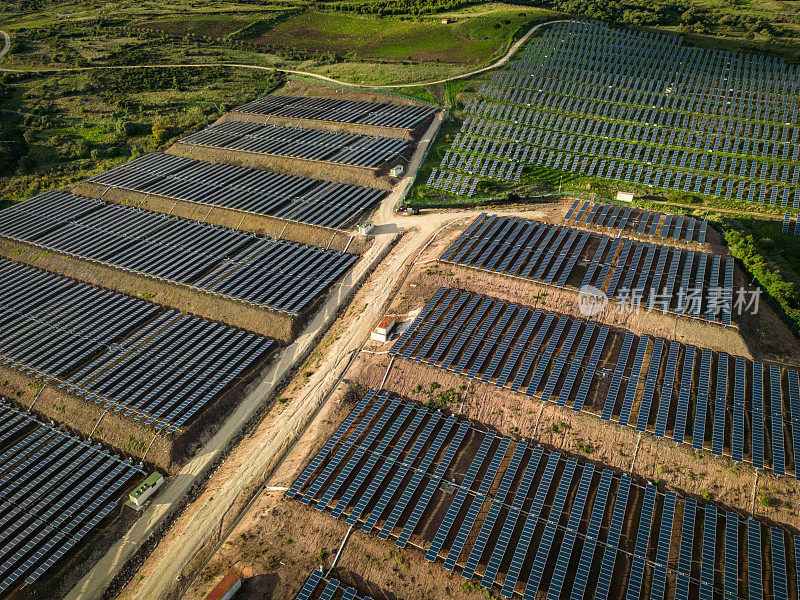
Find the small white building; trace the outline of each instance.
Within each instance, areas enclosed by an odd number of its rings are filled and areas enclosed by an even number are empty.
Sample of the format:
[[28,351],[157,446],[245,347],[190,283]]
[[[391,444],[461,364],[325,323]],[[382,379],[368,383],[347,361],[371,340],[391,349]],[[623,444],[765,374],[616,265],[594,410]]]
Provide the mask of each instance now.
[[369,235],[374,228],[373,222],[371,221],[366,221],[358,224],[357,228],[360,235]]
[[619,201],[628,202],[632,202],[634,198],[634,194],[626,192],[618,191],[616,195],[616,200]]
[[129,498],[130,502],[138,508],[142,506],[148,498],[152,496],[155,491],[160,488],[164,481],[164,476],[157,472],[154,472],[132,492],[130,493]]
[[398,164],[391,168],[390,173],[391,176],[396,178],[401,176],[404,172],[404,167],[402,164]]
[[371,339],[383,343],[387,342],[396,324],[396,319],[393,317],[384,317],[371,334]]

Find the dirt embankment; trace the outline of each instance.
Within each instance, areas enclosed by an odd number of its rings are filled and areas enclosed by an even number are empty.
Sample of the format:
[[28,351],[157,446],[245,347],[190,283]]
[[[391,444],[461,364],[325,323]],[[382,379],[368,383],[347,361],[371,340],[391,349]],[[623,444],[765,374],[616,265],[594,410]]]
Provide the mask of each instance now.
[[346,250],[352,254],[363,254],[372,242],[370,238],[351,232],[308,224],[216,206],[171,198],[147,193],[111,188],[98,183],[82,182],[73,187],[71,191],[75,194],[179,217],[220,226],[227,227],[294,242],[307,244],[338,251]]
[[176,142],[165,153],[200,160],[223,163],[252,168],[273,170],[277,172],[343,183],[392,190],[395,182],[385,174],[383,170],[293,157],[262,154],[232,149],[188,144]]
[[117,412],[113,407],[107,410],[102,402],[98,403],[70,393],[64,388],[59,388],[60,380],[46,384],[40,395],[36,397],[38,386],[35,378],[5,366],[0,366],[0,380],[3,384],[0,391],[26,409],[33,405],[33,411],[42,417],[65,425],[85,437],[90,436],[136,459],[145,459],[147,464],[168,474],[176,474],[180,468],[211,436],[253,385],[257,373],[266,369],[271,361],[266,357],[255,367],[244,372],[215,400],[206,404],[200,412],[186,424],[171,434],[161,433],[156,434],[156,429],[145,423],[146,418],[137,420],[134,415],[127,416],[124,409]]
[[139,296],[144,295],[154,302],[209,319],[222,322],[287,343],[296,337],[304,315],[312,311],[313,307],[308,308],[301,316],[293,317],[287,314],[260,308],[216,294],[208,294],[188,286],[156,279],[116,268],[50,251],[46,252],[30,244],[5,240],[0,246],[0,256],[38,267],[95,285],[130,295]]

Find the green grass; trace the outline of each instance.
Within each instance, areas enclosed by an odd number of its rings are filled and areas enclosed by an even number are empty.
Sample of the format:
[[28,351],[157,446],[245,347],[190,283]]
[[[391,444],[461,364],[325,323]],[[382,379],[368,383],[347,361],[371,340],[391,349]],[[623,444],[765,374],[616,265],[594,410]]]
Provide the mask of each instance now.
[[328,12],[311,11],[291,17],[270,30],[249,41],[272,47],[297,49],[309,52],[326,52],[361,60],[377,60],[423,62],[438,62],[458,64],[481,64],[501,55],[506,51],[511,41],[520,29],[526,30],[536,21],[546,20],[552,13],[526,8],[504,11],[487,15],[459,18],[453,23],[443,25],[438,18],[423,18],[415,20],[392,17],[360,16]]

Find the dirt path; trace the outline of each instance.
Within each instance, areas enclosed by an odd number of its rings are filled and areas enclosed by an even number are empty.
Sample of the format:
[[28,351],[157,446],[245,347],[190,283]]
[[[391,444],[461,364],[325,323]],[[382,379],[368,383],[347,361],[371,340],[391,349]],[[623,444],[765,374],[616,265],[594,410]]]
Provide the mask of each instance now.
[[0,52],[0,60],[2,60],[9,50],[11,43],[11,39],[8,33],[4,31],[0,31],[0,35],[2,35],[4,39],[4,48]]
[[296,70],[237,63],[224,63],[159,64],[58,68],[21,70],[9,69],[0,69],[0,72],[22,73],[26,72],[41,73],[48,73],[99,70],[110,70],[152,68],[185,68],[189,67],[211,68],[222,67],[272,71],[277,71],[289,74],[300,75],[347,87],[367,89],[410,88],[440,84],[471,77],[500,67],[506,64],[533,33],[542,27],[555,23],[570,21],[561,19],[545,22],[534,26],[512,45],[504,56],[488,66],[466,73],[438,80],[425,82],[376,85],[357,84],[338,80],[315,73]]

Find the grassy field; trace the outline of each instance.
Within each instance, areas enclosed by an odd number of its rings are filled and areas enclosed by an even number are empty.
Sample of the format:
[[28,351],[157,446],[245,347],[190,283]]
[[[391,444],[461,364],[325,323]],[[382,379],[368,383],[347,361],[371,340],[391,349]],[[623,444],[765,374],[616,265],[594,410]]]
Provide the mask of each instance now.
[[177,137],[211,123],[231,106],[252,99],[273,88],[282,79],[267,72],[257,76],[239,69],[172,69],[125,71],[81,72],[56,75],[1,77],[5,81],[0,87],[1,122],[0,128],[0,197],[6,203],[25,198],[54,187],[62,187],[138,155],[166,147]]
[[390,17],[359,16],[329,12],[311,11],[291,17],[251,40],[255,43],[280,48],[295,48],[311,52],[330,52],[356,59],[467,64],[484,63],[505,53],[514,37],[521,31],[525,31],[535,23],[547,19],[553,13],[532,9],[502,10],[485,15],[454,17],[455,23],[442,24],[439,17],[414,20]]

